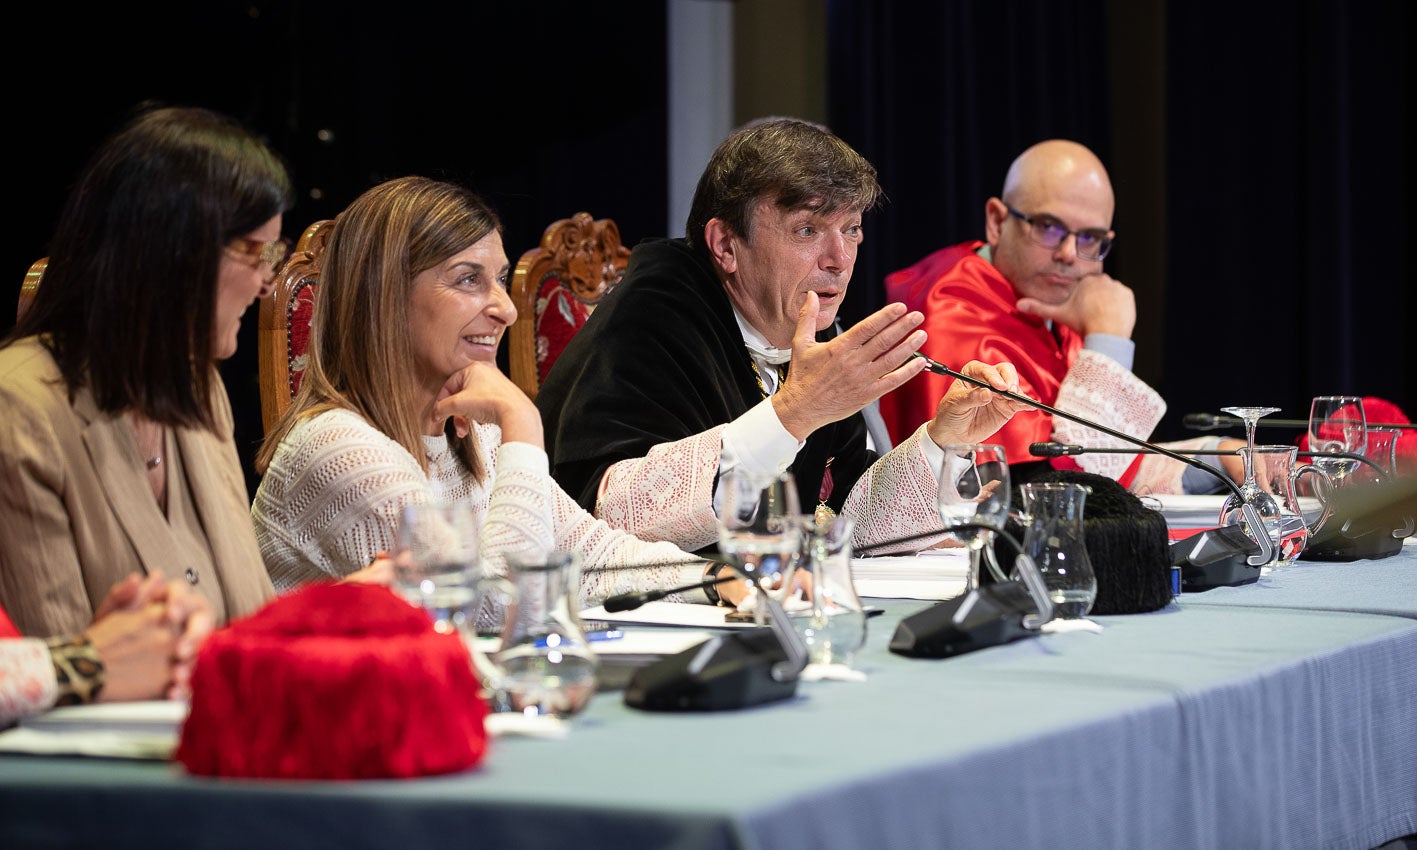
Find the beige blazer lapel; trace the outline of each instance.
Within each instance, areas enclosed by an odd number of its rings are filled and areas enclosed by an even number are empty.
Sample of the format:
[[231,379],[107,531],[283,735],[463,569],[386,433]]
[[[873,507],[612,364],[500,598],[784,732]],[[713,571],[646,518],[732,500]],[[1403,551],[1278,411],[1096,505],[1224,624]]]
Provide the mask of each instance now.
[[[175,432],[193,502],[206,535],[229,618],[239,617],[252,612],[275,594],[263,563],[250,516],[250,502],[234,444],[206,430],[178,428]],[[218,428],[230,428],[229,407],[218,405]],[[224,388],[219,384],[213,391],[225,395]]]
[[99,410],[89,390],[83,387],[76,395],[74,410],[85,422],[83,437],[90,459],[106,499],[137,554],[145,572],[161,568],[170,545],[170,533],[147,484],[131,429],[124,417],[106,414]]

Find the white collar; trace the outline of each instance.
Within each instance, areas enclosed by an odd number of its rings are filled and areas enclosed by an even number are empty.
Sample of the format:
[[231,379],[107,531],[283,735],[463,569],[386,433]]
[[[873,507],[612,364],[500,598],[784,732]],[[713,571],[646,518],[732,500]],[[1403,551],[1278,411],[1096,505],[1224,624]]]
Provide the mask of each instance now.
[[779,349],[771,346],[763,335],[746,320],[734,305],[733,312],[743,337],[745,346],[754,357],[770,365],[779,365],[790,361],[792,354],[791,348]]

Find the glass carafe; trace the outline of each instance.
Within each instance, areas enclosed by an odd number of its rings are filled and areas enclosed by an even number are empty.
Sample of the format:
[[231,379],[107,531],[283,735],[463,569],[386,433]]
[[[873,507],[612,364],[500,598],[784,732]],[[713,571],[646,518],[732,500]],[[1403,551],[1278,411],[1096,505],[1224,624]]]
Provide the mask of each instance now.
[[791,580],[784,585],[787,591],[782,605],[807,648],[810,663],[850,665],[865,640],[867,627],[864,607],[854,588],[851,569],[853,523],[850,518],[839,516],[824,520],[812,515],[802,517],[802,548]]
[[582,710],[596,689],[597,659],[583,632],[576,606],[580,564],[575,556],[565,553],[552,553],[543,557],[508,557],[509,576],[515,587],[514,600],[508,605],[500,648],[492,658],[498,673],[502,705],[494,707],[530,715],[572,716]]
[[[1263,533],[1268,536],[1274,547],[1274,555],[1266,567],[1289,565],[1302,553],[1310,536],[1318,531],[1330,515],[1328,497],[1333,482],[1324,470],[1312,464],[1296,465],[1298,447],[1279,445],[1261,445],[1241,449],[1247,476],[1243,489],[1250,504],[1254,505],[1264,525]],[[1305,474],[1316,475],[1315,490],[1319,496],[1310,511],[1318,516],[1312,523],[1305,519],[1305,506],[1297,495],[1296,483]],[[1219,520],[1222,525],[1241,524],[1253,538],[1257,533],[1241,516],[1237,499],[1232,495],[1225,502]]]
[[1085,546],[1084,505],[1091,488],[1075,483],[1031,483],[1020,486],[1025,532],[1023,549],[1035,562],[1052,601],[1056,618],[1082,618],[1089,612],[1097,596],[1097,581]]

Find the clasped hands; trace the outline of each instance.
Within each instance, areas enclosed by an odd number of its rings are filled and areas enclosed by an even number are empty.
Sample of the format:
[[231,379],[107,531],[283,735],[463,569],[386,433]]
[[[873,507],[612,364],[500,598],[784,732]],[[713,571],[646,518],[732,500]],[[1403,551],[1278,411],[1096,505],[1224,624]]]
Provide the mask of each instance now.
[[166,581],[159,570],[144,576],[134,572],[115,584],[95,612],[93,623],[84,631],[105,665],[105,684],[98,697],[101,702],[159,698],[180,699],[189,696],[191,671],[202,643],[215,625],[210,602],[180,580]]
[[[913,356],[928,337],[922,329],[923,315],[897,303],[889,304],[830,341],[820,343],[815,340],[819,306],[818,295],[810,291],[799,315],[793,341],[793,357],[788,379],[771,399],[779,419],[792,436],[802,440],[819,428],[853,414],[925,370],[926,362]],[[977,441],[988,437],[1027,405],[997,395],[983,387],[973,387],[956,380],[940,401],[927,432],[937,445]],[[989,365],[973,360],[960,370],[963,374],[986,381],[993,388],[1018,392],[1018,375],[1011,363]]]

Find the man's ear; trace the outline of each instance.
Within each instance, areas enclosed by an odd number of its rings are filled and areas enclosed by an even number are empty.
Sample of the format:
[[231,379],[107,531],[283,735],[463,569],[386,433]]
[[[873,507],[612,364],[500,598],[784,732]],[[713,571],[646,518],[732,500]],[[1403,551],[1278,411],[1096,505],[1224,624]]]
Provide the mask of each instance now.
[[998,197],[990,197],[986,203],[985,210],[985,240],[992,250],[996,250],[998,245],[1003,227],[1010,215],[1007,207]]
[[732,274],[736,272],[736,235],[724,221],[716,217],[710,219],[704,229],[704,241],[713,260],[723,273]]

